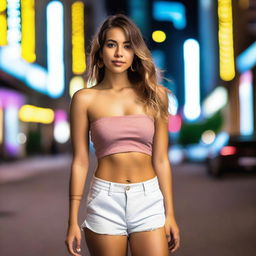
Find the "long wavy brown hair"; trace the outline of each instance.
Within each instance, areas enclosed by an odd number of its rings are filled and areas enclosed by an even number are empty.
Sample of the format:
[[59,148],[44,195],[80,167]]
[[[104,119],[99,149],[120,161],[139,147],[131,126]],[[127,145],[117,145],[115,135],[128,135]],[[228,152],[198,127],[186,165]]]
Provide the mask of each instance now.
[[130,66],[127,71],[129,80],[134,86],[140,96],[140,99],[143,104],[145,112],[148,113],[153,111],[153,115],[157,118],[162,117],[166,121],[168,121],[168,114],[169,116],[168,107],[161,99],[158,92],[160,86],[164,89],[166,94],[167,93],[172,91],[156,82],[160,79],[164,79],[161,75],[162,70],[158,69],[154,64],[150,51],[147,46],[139,29],[132,20],[123,14],[115,14],[107,17],[94,36],[91,41],[89,55],[87,59],[88,62],[85,77],[86,83],[93,85],[100,83],[103,79],[105,70],[104,65],[100,68],[97,64],[102,62],[100,55],[106,39],[106,34],[108,30],[114,27],[122,28],[130,43],[131,48],[134,50],[134,58],[131,66],[136,71],[132,71]]

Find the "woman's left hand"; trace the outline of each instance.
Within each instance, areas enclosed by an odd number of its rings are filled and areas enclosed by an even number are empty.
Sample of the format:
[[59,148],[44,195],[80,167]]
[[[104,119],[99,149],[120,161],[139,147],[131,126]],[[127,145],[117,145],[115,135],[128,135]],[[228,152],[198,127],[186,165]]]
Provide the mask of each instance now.
[[171,217],[167,216],[165,222],[165,226],[166,236],[168,243],[168,249],[172,252],[176,251],[179,248],[180,244],[180,240],[179,229],[174,217]]

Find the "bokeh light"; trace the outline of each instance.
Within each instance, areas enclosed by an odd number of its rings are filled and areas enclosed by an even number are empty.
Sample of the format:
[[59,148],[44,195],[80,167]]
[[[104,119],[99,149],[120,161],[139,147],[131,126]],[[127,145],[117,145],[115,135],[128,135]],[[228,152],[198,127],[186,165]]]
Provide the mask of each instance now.
[[205,131],[204,131],[201,137],[201,141],[205,144],[209,144],[213,143],[213,142],[215,139],[215,132],[211,130],[207,130]]
[[166,36],[165,32],[164,32],[160,30],[156,30],[158,31],[154,31],[152,34],[152,39],[156,42],[161,43],[165,41],[166,40]]

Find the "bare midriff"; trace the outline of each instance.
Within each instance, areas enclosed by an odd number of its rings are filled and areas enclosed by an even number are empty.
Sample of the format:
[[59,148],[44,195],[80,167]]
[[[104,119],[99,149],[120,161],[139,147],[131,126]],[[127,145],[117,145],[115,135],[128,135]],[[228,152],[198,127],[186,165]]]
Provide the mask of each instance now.
[[98,160],[98,165],[95,172],[95,176],[102,179],[113,182],[122,183],[133,183],[142,182],[154,178],[156,175],[152,163],[152,157],[144,153],[136,152],[124,152],[122,153],[117,153],[105,156],[99,159]]

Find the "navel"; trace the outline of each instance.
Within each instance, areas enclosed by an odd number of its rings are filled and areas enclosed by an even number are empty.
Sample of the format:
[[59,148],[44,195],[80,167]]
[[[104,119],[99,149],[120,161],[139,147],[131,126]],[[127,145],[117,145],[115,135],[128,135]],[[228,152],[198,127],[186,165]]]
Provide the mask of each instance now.
[[132,181],[129,180],[125,180],[130,183]]

